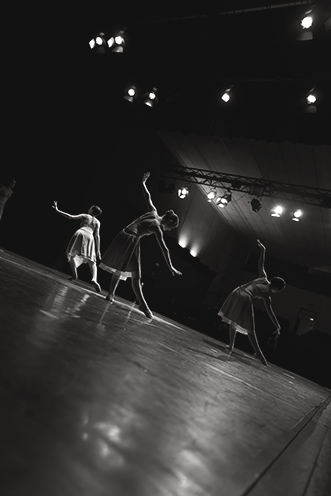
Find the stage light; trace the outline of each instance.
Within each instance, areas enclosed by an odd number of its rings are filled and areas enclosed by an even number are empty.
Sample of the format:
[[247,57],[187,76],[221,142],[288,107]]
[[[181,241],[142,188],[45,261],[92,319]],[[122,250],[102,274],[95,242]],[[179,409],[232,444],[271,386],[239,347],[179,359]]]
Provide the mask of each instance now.
[[316,103],[316,97],[313,93],[309,93],[306,98],[307,103],[310,105]]
[[121,29],[116,35],[110,37],[107,41],[107,44],[109,48],[112,52],[117,53],[123,53],[125,45],[125,40],[123,36],[125,32],[125,29]]
[[154,106],[157,102],[157,98],[156,94],[157,92],[157,88],[154,87],[147,95],[144,101],[144,104],[150,107],[154,107]]
[[226,103],[230,100],[230,96],[228,92],[226,92],[222,95],[221,99]]
[[89,44],[90,48],[94,51],[98,53],[105,53],[106,48],[105,33],[101,32],[99,34],[91,39],[90,38]]
[[252,209],[254,212],[258,212],[262,207],[262,205],[258,198],[253,198],[251,201],[251,205]]
[[221,97],[221,98],[225,103],[229,102],[230,98],[230,93],[231,91],[233,86],[232,85],[226,89],[225,90]]
[[178,189],[178,197],[181,199],[186,199],[189,194],[189,189],[187,187],[183,187]]
[[277,206],[272,209],[271,210],[271,216],[278,217],[280,217],[282,214],[284,210],[285,209],[281,206],[279,205]]
[[308,15],[306,15],[301,21],[301,25],[303,29],[308,29],[312,26],[313,22],[313,20],[312,16]]
[[220,196],[217,198],[215,203],[221,208],[225,208],[232,199],[232,196],[230,191],[229,193],[227,193],[222,196]]
[[215,198],[217,194],[217,190],[213,188],[213,189],[210,190],[207,194],[207,201],[210,202]]
[[301,217],[303,212],[301,211],[303,210],[299,209],[295,211],[292,214],[292,220],[296,222],[299,222],[300,218]]
[[126,94],[124,96],[125,99],[132,103],[133,102],[136,95],[136,87],[133,85],[126,90]]

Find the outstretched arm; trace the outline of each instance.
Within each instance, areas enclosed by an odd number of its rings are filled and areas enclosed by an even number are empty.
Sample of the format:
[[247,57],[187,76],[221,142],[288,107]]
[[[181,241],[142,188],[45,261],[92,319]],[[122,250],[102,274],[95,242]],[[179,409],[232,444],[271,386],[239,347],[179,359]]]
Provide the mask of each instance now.
[[267,277],[264,266],[265,260],[265,255],[266,249],[264,245],[259,241],[261,240],[257,240],[257,243],[261,250],[259,259],[258,268],[259,273],[259,277]]
[[266,310],[269,316],[269,317],[275,326],[276,328],[275,334],[276,333],[278,337],[280,333],[280,325],[274,312],[272,307],[271,300],[270,296],[268,296],[264,298],[264,302]]
[[85,214],[73,215],[67,213],[59,210],[57,205],[57,201],[54,201],[52,207],[53,208],[59,213],[65,217],[69,219],[73,219],[75,220],[83,218]]
[[145,200],[147,204],[147,208],[150,210],[152,210],[157,211],[157,210],[152,201],[150,193],[146,185],[146,182],[150,175],[150,172],[145,172],[143,176],[143,180],[142,181],[144,192]]
[[182,275],[182,273],[173,267],[169,251],[164,241],[163,235],[161,230],[157,230],[156,237],[161,250],[166,262],[173,276],[176,275]]

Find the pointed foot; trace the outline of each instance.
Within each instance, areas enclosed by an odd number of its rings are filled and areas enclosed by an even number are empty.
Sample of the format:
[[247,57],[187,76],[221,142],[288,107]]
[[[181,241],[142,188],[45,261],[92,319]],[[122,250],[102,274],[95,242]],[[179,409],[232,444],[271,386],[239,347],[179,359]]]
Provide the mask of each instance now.
[[139,307],[138,307],[140,311],[141,311],[145,314],[147,318],[151,319],[153,318],[153,314],[149,308],[148,307],[144,307],[140,305]]
[[99,284],[100,283],[95,282],[97,281],[92,281],[92,283],[97,293],[101,293],[101,288]]

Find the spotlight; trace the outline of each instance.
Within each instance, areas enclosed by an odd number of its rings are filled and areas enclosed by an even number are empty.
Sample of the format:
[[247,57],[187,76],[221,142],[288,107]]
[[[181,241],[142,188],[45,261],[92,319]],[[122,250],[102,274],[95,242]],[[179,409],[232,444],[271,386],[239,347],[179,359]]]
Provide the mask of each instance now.
[[283,211],[284,210],[282,206],[279,205],[277,206],[272,209],[271,210],[271,216],[278,217],[280,217],[282,215]]
[[230,100],[230,96],[228,92],[226,92],[222,95],[221,99],[226,103]]
[[292,214],[292,220],[296,222],[299,222],[300,218],[301,217],[303,212],[301,211],[303,210],[299,209],[295,211]]
[[123,36],[125,31],[125,29],[121,29],[115,36],[112,36],[107,40],[107,44],[109,48],[112,52],[117,53],[123,53],[125,45],[125,40]]
[[126,90],[126,94],[124,96],[125,99],[132,103],[133,102],[136,95],[136,87],[133,85]]
[[304,15],[306,16],[301,20],[301,25],[303,29],[308,29],[312,26],[313,22],[313,20],[312,16],[308,15]]
[[106,47],[105,33],[101,32],[100,33],[89,41],[89,45],[91,49],[98,53],[105,53]]
[[297,34],[297,41],[309,41],[313,40],[313,9],[309,9],[311,10],[306,11],[300,21],[301,28],[300,33]]
[[232,200],[232,196],[231,192],[226,193],[228,194],[223,195],[223,199],[227,202],[225,203],[229,203]]
[[215,203],[221,208],[225,208],[230,201],[231,201],[232,197],[231,192],[228,193],[223,195],[217,198]]
[[257,212],[262,208],[262,204],[261,203],[257,198],[253,198],[251,201],[251,206],[253,211],[256,212]]
[[310,105],[316,103],[316,97],[313,93],[309,93],[306,98],[307,103]]
[[210,202],[215,198],[217,194],[217,190],[215,189],[211,189],[207,194],[207,201]]
[[181,199],[185,199],[189,194],[189,189],[187,187],[183,187],[178,189],[178,197]]
[[154,107],[154,106],[157,102],[157,98],[156,94],[157,92],[157,88],[153,87],[152,91],[149,92],[144,101],[144,104],[150,107]]
[[215,202],[220,208],[224,208],[227,204],[226,200],[222,197],[221,196],[217,198]]
[[231,86],[225,90],[221,97],[221,98],[226,104],[230,99],[230,92],[233,86]]

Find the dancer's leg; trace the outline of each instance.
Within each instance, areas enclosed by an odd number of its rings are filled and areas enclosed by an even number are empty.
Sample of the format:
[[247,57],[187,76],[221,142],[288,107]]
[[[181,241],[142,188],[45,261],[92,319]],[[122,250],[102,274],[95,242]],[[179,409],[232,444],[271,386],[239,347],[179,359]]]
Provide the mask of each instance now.
[[77,266],[74,257],[70,257],[69,259],[69,263],[71,268],[72,274],[72,279],[77,279],[78,277],[77,270]]
[[133,277],[132,280],[132,287],[136,297],[139,303],[139,307],[138,307],[147,317],[151,318],[154,316],[149,308],[147,303],[142,292],[142,288],[141,279],[138,277]]
[[232,322],[231,322],[229,326],[229,345],[227,346],[226,347],[227,350],[231,352],[233,351],[236,334],[236,324]]
[[114,298],[117,287],[120,280],[120,276],[117,274],[113,273],[111,279],[110,288],[108,293],[105,299],[112,302]]
[[101,288],[97,281],[97,266],[95,262],[89,261],[89,266],[92,277],[92,279],[91,281],[94,286],[96,291],[99,293],[101,292]]
[[255,351],[255,354],[260,360],[264,365],[267,365],[267,362],[259,346],[255,332],[248,334],[248,337]]

